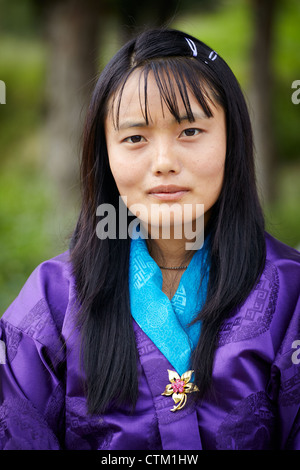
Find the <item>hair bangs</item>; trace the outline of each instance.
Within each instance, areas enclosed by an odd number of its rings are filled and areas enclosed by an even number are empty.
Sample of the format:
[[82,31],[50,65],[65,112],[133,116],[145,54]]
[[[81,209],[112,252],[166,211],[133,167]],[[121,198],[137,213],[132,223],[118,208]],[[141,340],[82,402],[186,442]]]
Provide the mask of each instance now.
[[[160,94],[162,111],[164,113],[165,106],[179,124],[183,117],[188,119],[192,123],[195,119],[191,107],[189,96],[192,93],[208,118],[213,116],[212,106],[216,106],[217,102],[221,101],[217,93],[213,88],[208,78],[200,69],[200,67],[195,67],[195,62],[191,58],[173,57],[148,60],[143,64],[137,65],[130,70],[126,75],[121,84],[118,91],[114,95],[112,101],[112,117],[115,127],[119,128],[119,119],[122,97],[126,84],[132,75],[136,70],[140,70],[139,83],[139,96],[141,111],[147,126],[151,120],[148,96],[148,80],[149,74],[153,75]],[[185,110],[185,115],[183,116],[179,109],[182,102]],[[181,99],[181,104],[177,101]]]

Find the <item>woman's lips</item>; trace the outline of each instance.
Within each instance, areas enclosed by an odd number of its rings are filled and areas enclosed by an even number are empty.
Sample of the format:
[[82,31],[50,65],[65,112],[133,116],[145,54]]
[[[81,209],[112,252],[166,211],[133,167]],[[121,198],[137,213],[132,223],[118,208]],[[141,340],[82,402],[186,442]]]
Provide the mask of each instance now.
[[189,190],[188,188],[171,185],[163,185],[153,188],[149,191],[149,194],[155,198],[158,199],[166,201],[173,201],[181,199]]

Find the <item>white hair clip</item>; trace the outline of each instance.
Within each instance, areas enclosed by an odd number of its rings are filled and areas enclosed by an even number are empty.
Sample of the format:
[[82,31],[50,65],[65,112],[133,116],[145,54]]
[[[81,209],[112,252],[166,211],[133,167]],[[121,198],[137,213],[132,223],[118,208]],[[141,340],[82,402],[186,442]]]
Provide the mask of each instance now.
[[[211,51],[208,57],[211,61],[217,60],[216,59],[218,55],[215,51]],[[203,61],[207,64],[208,64],[208,61],[207,60]]]
[[185,37],[186,40],[188,44],[192,51],[194,57],[198,56],[197,55],[197,48],[194,42],[190,39]]
[[209,59],[212,61],[216,60],[216,59],[218,55],[215,51],[211,51],[209,55]]

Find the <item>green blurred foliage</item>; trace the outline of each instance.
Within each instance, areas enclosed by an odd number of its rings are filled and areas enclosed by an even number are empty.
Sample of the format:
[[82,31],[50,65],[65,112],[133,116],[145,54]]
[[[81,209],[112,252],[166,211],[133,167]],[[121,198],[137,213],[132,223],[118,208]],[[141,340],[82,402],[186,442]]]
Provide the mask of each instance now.
[[[44,90],[46,63],[45,45],[43,41],[41,18],[38,3],[33,0],[0,1],[0,79],[6,83],[7,90],[6,105],[0,105],[0,294],[0,315],[18,293],[22,285],[36,265],[45,259],[58,254],[67,248],[69,233],[72,229],[71,217],[59,222],[61,216],[55,188],[43,170],[43,156]],[[266,208],[267,227],[276,237],[293,246],[300,244],[300,225],[298,203],[300,196],[299,178],[300,174],[299,154],[300,144],[299,121],[300,106],[291,103],[291,83],[300,77],[299,30],[300,4],[298,0],[286,0],[280,4],[276,21],[273,59],[274,73],[274,124],[277,148],[280,161],[278,186],[280,197],[272,206]],[[213,2],[215,9],[199,9],[196,2],[189,1],[190,6],[176,14],[172,26],[185,30],[210,44],[231,66],[247,94],[250,78],[250,65],[249,58],[252,35],[251,10],[250,2],[246,0],[232,0]]]
[[17,0],[13,1],[9,0],[0,0],[0,31],[6,33],[19,37],[37,37],[37,33],[40,33],[41,25],[39,14],[41,10],[39,5],[38,0]]
[[274,40],[273,67],[274,71],[274,97],[273,106],[274,124],[278,154],[281,161],[285,163],[299,161],[300,147],[300,105],[296,105],[292,103],[291,96],[293,91],[291,87],[294,80],[300,79],[300,4],[299,0],[286,0],[278,3],[278,13],[276,19],[275,28],[276,34]]
[[1,108],[0,121],[1,166],[11,157],[23,160],[22,153],[19,156],[15,149],[20,146],[22,140],[35,135],[41,116],[43,104],[43,88],[45,69],[43,47],[33,39],[22,39],[15,36],[3,35],[2,33],[0,50],[1,78],[6,84],[6,103],[5,107]]
[[50,215],[51,211],[50,199],[45,191],[45,187],[39,175],[27,168],[18,168],[12,175],[12,171],[3,171],[0,180],[0,192],[1,208],[0,217],[1,229],[0,238],[1,242],[0,259],[0,279],[1,295],[0,304],[2,309],[14,298],[25,279],[36,265],[45,257],[52,256],[55,252],[51,235]]
[[55,189],[43,171],[43,143],[45,56],[44,45],[34,37],[23,37],[14,33],[10,35],[2,33],[0,37],[0,79],[6,83],[6,105],[0,105],[0,247],[0,315],[14,298],[35,266],[45,259],[55,255],[66,248],[68,242],[64,238],[66,231],[56,227],[59,203],[56,199]]

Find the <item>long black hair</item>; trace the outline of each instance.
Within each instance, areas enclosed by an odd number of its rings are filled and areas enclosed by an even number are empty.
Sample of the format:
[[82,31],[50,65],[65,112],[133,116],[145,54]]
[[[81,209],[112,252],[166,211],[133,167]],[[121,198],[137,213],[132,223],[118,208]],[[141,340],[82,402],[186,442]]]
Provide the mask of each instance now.
[[[204,397],[210,390],[214,355],[218,342],[218,333],[222,324],[245,300],[254,286],[263,268],[265,259],[264,220],[256,187],[251,124],[245,100],[235,76],[223,59],[202,42],[187,34],[175,30],[161,29],[146,31],[122,47],[101,73],[92,97],[85,124],[81,165],[82,195],[82,206],[70,249],[80,306],[78,318],[82,336],[82,352],[86,383],[88,409],[90,413],[99,413],[119,403],[135,404],[138,396],[137,353],[129,300],[128,275],[130,239],[98,238],[96,234],[96,208],[102,204],[112,204],[118,212],[119,202],[119,193],[109,167],[104,128],[104,123],[111,98],[115,98],[114,104],[116,123],[118,118],[118,105],[123,88],[133,71],[138,69],[144,74],[146,83],[149,72],[153,72],[163,100],[176,119],[180,120],[174,89],[178,89],[189,119],[193,120],[188,98],[188,91],[193,93],[207,115],[212,116],[211,101],[222,106],[226,114],[227,146],[224,181],[220,196],[214,206],[209,221],[211,263],[207,299],[196,321],[202,321],[201,333],[198,344],[192,356],[192,367],[195,372],[195,381],[199,389],[199,397]],[[142,108],[147,119],[147,98]]]

